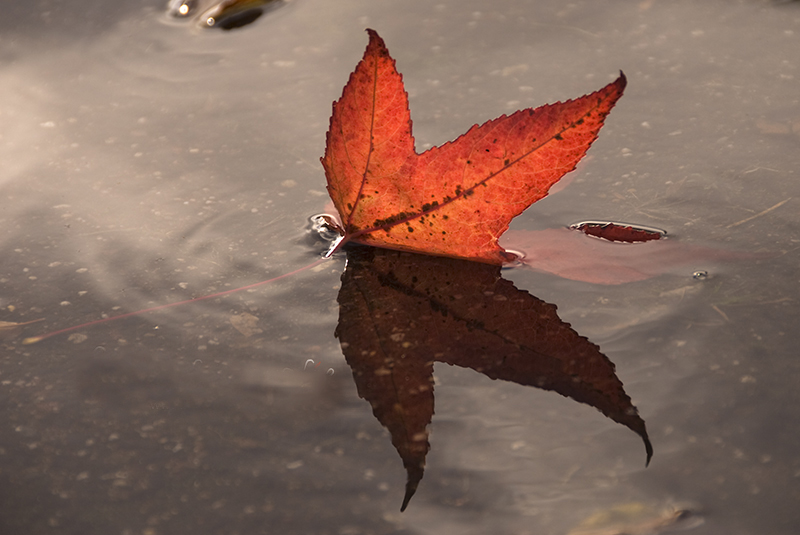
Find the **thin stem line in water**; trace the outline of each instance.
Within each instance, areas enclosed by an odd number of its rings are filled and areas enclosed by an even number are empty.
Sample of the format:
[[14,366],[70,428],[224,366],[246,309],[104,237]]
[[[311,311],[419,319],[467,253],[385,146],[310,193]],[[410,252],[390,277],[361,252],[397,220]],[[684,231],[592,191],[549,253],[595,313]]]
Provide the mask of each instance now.
[[105,318],[50,332],[40,336],[25,338],[21,343],[25,345],[33,344],[50,337],[72,331],[96,325],[169,308],[219,297],[254,288],[283,279],[313,268],[329,259],[327,257],[323,257],[312,263],[288,273],[263,281],[241,287],[178,302],[161,305],[149,308]]

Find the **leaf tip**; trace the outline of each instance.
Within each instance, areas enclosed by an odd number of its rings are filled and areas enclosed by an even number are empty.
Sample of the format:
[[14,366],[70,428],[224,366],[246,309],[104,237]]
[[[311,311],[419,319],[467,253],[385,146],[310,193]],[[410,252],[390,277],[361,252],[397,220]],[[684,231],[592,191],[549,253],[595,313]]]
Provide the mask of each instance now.
[[615,82],[613,83],[617,86],[620,93],[621,94],[624,90],[627,85],[627,78],[622,70],[619,71],[619,76]]
[[642,436],[645,445],[646,453],[646,467],[648,467],[652,458],[653,454],[653,447],[645,430]]
[[407,472],[407,480],[405,488],[405,493],[402,505],[400,511],[404,512],[408,505],[411,499],[414,495],[423,476],[424,466],[424,459],[419,465],[413,466],[405,463]]
[[386,50],[385,42],[383,40],[376,31],[370,28],[367,28],[366,31],[369,37],[368,49],[375,48],[380,49],[384,51],[388,54],[388,50]]
[[401,513],[405,511],[411,499],[415,493],[419,482],[409,480],[406,485],[405,495],[400,509]]

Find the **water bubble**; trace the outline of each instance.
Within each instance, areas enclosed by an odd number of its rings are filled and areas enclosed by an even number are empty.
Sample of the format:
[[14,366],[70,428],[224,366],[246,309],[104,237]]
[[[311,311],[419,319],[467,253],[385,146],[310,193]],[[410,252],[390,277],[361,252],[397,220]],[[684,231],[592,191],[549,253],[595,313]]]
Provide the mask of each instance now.
[[524,265],[524,260],[526,257],[526,253],[521,251],[510,249],[505,249],[505,253],[509,254],[509,259],[502,267],[503,270],[515,268]]
[[692,275],[693,278],[697,280],[704,280],[708,278],[708,272],[705,270],[696,270]]

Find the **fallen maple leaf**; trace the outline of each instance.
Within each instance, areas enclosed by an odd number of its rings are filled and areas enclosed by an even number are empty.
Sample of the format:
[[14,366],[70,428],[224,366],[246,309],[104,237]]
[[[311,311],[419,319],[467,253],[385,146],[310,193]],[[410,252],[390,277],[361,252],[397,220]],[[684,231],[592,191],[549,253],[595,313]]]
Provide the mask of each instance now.
[[369,30],[369,45],[345,87],[341,98],[334,103],[323,163],[328,183],[328,191],[342,220],[342,237],[336,248],[348,241],[395,249],[500,264],[514,259],[498,243],[499,236],[507,229],[511,219],[548,193],[549,188],[578,163],[596,138],[606,116],[622,94],[627,81],[623,75],[601,90],[577,99],[523,110],[477,125],[455,140],[417,155],[414,145],[408,100],[401,77],[382,40],[374,30]]

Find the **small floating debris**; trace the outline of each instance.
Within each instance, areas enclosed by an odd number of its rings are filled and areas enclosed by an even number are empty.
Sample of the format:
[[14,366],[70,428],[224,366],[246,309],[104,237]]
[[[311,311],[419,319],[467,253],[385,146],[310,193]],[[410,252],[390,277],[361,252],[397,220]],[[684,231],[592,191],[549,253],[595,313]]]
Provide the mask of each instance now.
[[696,527],[703,523],[703,519],[694,508],[685,505],[671,504],[659,507],[638,502],[632,502],[616,505],[608,509],[596,512],[568,533],[568,535],[654,535],[667,531],[684,530]]
[[667,231],[657,228],[618,222],[600,221],[585,221],[573,224],[569,228],[573,230],[578,230],[588,235],[604,239],[610,241],[630,243],[637,243],[660,239],[667,236]]
[[167,7],[167,14],[173,18],[182,19],[195,18],[200,27],[209,28],[218,28],[229,30],[242,27],[252,23],[259,18],[268,10],[276,8],[285,3],[286,0],[224,0],[220,1],[198,0],[169,0]]
[[24,326],[39,322],[44,321],[44,318],[40,318],[38,319],[20,323],[16,322],[0,321],[0,338],[16,334],[18,329],[20,329]]
[[259,318],[246,312],[237,315],[235,314],[230,317],[229,321],[234,328],[247,338],[263,332],[257,325]]
[[310,232],[313,234],[317,235],[324,241],[331,242],[341,237],[344,233],[338,220],[337,216],[323,213],[314,215],[309,218]]

